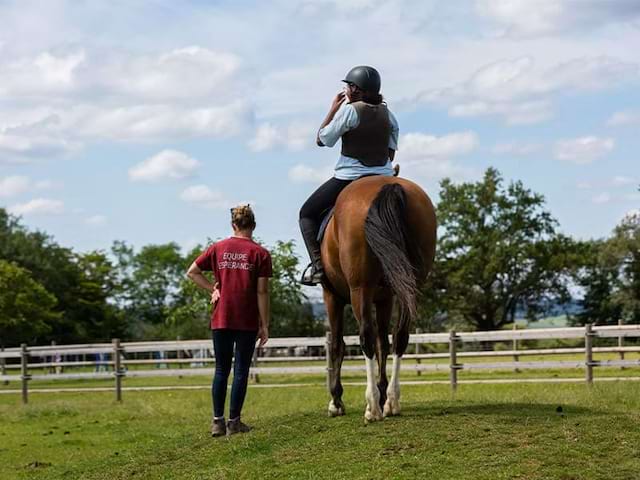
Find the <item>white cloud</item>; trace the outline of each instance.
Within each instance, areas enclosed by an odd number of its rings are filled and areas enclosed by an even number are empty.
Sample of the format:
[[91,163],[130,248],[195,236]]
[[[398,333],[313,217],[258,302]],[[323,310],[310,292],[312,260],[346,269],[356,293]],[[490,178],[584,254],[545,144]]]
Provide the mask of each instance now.
[[575,58],[544,69],[536,68],[533,58],[526,56],[492,62],[480,68],[465,81],[446,88],[421,91],[415,99],[404,101],[409,104],[417,102],[447,106],[450,115],[456,117],[471,117],[487,115],[495,115],[504,117],[506,123],[512,125],[538,123],[552,116],[552,107],[548,97],[551,93],[599,90],[610,88],[627,83],[640,82],[640,66],[636,63],[631,63],[607,56]]
[[193,176],[196,169],[200,166],[200,162],[184,153],[179,151],[166,149],[136,165],[129,170],[129,178],[133,181],[137,181],[154,182],[169,179],[183,179]]
[[453,105],[448,111],[451,117],[503,116],[506,124],[511,125],[526,125],[539,123],[551,117],[552,113],[551,105],[548,101],[514,102],[491,102],[475,101],[475,102]]
[[615,176],[611,181],[612,185],[617,186],[622,186],[635,185],[639,183],[640,183],[640,181],[636,178],[626,176],[618,175],[620,176]]
[[206,185],[195,185],[187,188],[181,193],[180,198],[184,201],[195,205],[202,208],[215,209],[229,208],[234,205],[220,192],[212,190]]
[[260,152],[282,147],[292,151],[300,151],[310,146],[314,145],[314,129],[309,125],[294,122],[285,128],[277,126],[270,123],[264,123],[257,127],[255,136],[249,143],[249,148],[253,151]]
[[447,157],[468,154],[477,148],[479,141],[476,132],[466,131],[465,132],[453,133],[438,137],[433,135],[418,133],[409,133],[401,136],[399,143],[400,147],[400,155],[411,159],[427,157]]
[[613,150],[615,143],[613,139],[609,138],[601,138],[593,136],[580,137],[580,138],[561,140],[556,143],[554,149],[554,155],[556,159],[571,162],[578,164],[588,164],[608,153]]
[[107,217],[103,215],[94,215],[85,219],[85,223],[90,226],[95,227],[101,227],[107,224]]
[[302,164],[298,164],[291,168],[288,173],[288,178],[295,183],[316,183],[318,184],[324,182],[330,178],[333,170],[331,167],[319,168],[315,168]]
[[593,187],[592,183],[584,181],[580,181],[582,182],[578,182],[576,186],[577,186],[578,189],[587,190],[589,190],[593,188]]
[[174,99],[221,98],[223,94],[232,90],[234,79],[240,68],[241,58],[231,53],[214,51],[198,46],[191,46],[153,55],[132,56],[118,55],[96,70],[97,82],[107,92],[126,95],[139,99],[161,100],[163,103]]
[[45,190],[55,188],[58,184],[50,180],[46,180],[34,181],[28,177],[19,175],[11,176],[0,178],[0,197],[4,197],[6,198],[19,195],[34,190]]
[[111,50],[87,52],[83,50],[54,53],[46,50],[35,55],[6,60],[0,63],[0,97],[17,95],[33,97],[54,93],[68,98],[87,93],[102,98],[126,97],[140,101],[158,100],[164,103],[171,100],[222,99],[235,89],[234,84],[242,63],[241,59],[232,53],[215,51],[196,45],[163,52],[139,55],[123,51]]
[[612,199],[610,194],[605,192],[604,192],[597,195],[592,198],[592,202],[596,204],[605,204],[611,202]]
[[0,197],[6,197],[4,198],[15,196],[28,191],[31,187],[31,182],[29,178],[24,176],[7,176],[9,177],[0,178]]
[[640,125],[640,111],[635,111],[629,110],[627,111],[622,111],[616,112],[607,120],[606,124],[611,127],[622,126],[629,126]]
[[408,169],[410,173],[432,179],[439,179],[445,177],[457,179],[469,178],[473,173],[471,169],[457,165],[450,158],[468,154],[478,148],[479,140],[475,132],[467,131],[445,135],[440,137],[421,133],[411,133],[402,135],[399,142],[400,148],[397,158],[398,162],[405,173]]
[[30,124],[20,124],[9,127],[0,127],[0,163],[24,162],[34,158],[47,158],[56,157],[73,153],[82,148],[80,143],[66,138],[55,131],[59,119],[54,116],[47,116]]
[[100,50],[96,49],[53,53],[46,51],[33,55],[13,58],[0,56],[0,99],[7,99],[11,112],[0,116],[0,162],[15,162],[34,157],[52,157],[75,152],[85,143],[99,140],[122,141],[152,141],[200,137],[226,137],[236,135],[253,122],[253,108],[245,93],[253,84],[252,75],[241,75],[242,61],[237,55],[196,46],[139,55],[113,49]]
[[640,16],[640,5],[634,0],[618,0],[614,1],[592,0],[525,0],[476,0],[476,8],[479,13],[493,20],[503,28],[503,35],[522,37],[561,33],[566,33],[573,30],[582,30],[602,27],[610,23],[624,23],[631,22]]
[[194,108],[175,105],[142,105],[111,108],[79,107],[68,116],[65,130],[70,133],[74,133],[87,140],[104,139],[115,141],[144,141],[148,140],[163,141],[174,139],[201,137],[207,138],[232,136],[237,134],[250,122],[252,113],[247,103],[243,101],[238,101],[225,105],[207,108]]
[[53,54],[49,52],[42,52],[33,57],[15,59],[6,63],[0,63],[0,98],[20,95],[31,96],[40,96],[55,93],[59,94],[72,91],[77,85],[77,71],[86,59],[84,51],[77,51],[64,54]]
[[277,128],[269,123],[266,123],[259,126],[256,131],[255,137],[249,142],[249,146],[252,151],[259,152],[269,150],[275,147],[280,141],[280,134]]
[[19,204],[12,205],[8,209],[9,212],[15,215],[55,215],[62,214],[64,210],[64,203],[61,201],[43,198],[37,198],[28,202]]
[[509,142],[507,143],[503,143],[497,144],[492,148],[492,152],[498,154],[502,155],[519,156],[527,156],[540,151],[542,149],[542,145],[533,143]]

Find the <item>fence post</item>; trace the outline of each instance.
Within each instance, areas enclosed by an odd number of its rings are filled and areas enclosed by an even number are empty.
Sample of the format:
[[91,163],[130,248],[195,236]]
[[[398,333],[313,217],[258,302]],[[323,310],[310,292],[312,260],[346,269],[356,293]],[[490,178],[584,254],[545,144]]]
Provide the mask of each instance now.
[[[0,375],[5,376],[6,374],[6,360],[3,356],[1,357],[0,358]],[[4,346],[0,344],[0,354],[4,352]],[[4,385],[8,385],[8,380],[4,380],[3,383]]]
[[[625,356],[624,350],[623,352],[622,349],[624,345],[624,337],[620,334],[618,337],[618,346],[620,349],[619,353],[620,359],[622,362],[624,360]],[[622,326],[622,319],[621,317],[618,321],[618,326]],[[621,370],[624,370],[625,368],[624,366],[620,366]]]
[[[512,351],[517,352],[518,348],[518,342],[516,338],[514,337],[512,344]],[[519,354],[514,352],[513,358],[514,362],[519,362]],[[514,318],[513,327],[513,329],[514,333],[517,329],[516,326],[516,322]],[[517,367],[513,369],[515,373],[519,373],[520,371]]]
[[330,391],[330,376],[332,367],[331,366],[330,345],[331,347],[331,333],[327,330],[326,335],[325,351],[326,363],[326,379],[327,391]]
[[113,348],[113,353],[114,373],[115,379],[116,399],[117,403],[122,401],[122,377],[124,374],[121,369],[121,355],[122,347],[121,349],[120,339],[117,338],[112,340]]
[[457,359],[456,342],[457,338],[455,330],[451,330],[449,337],[449,344],[450,366],[450,381],[452,393],[455,393],[457,388],[457,371],[458,367],[457,363]]
[[[182,360],[183,356],[183,352],[181,348],[180,349],[178,345],[177,352],[177,358],[178,360]],[[175,341],[179,343],[181,340],[181,336],[177,336]],[[183,365],[182,362],[178,362],[178,368],[181,369],[182,369]]]
[[588,385],[592,385],[593,381],[593,364],[594,366],[593,357],[593,338],[594,334],[592,330],[592,324],[588,322],[585,326],[585,379]]
[[[251,366],[253,367],[257,367],[258,365],[258,352],[259,348],[255,348],[253,354],[251,362]],[[255,373],[253,373],[253,379],[257,384],[260,381],[259,374]]]
[[30,376],[28,373],[28,354],[27,345],[23,343],[21,346],[21,372],[22,394],[22,403],[26,405],[28,402],[28,381],[30,380]]
[[[415,351],[416,355],[419,355],[421,350],[419,341],[416,341],[415,346]],[[420,358],[416,358],[416,362],[419,366],[421,364],[421,360]],[[416,334],[420,334],[422,332],[420,328],[416,328]],[[421,370],[416,370],[417,376],[421,376]]]

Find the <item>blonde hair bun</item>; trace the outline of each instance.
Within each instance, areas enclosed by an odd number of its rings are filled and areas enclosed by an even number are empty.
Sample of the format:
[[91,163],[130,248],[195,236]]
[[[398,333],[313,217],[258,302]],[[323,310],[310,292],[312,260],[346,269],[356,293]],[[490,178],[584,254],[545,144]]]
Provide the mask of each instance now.
[[249,204],[244,205],[240,205],[231,209],[232,224],[234,224],[238,229],[245,230],[249,229],[251,230],[255,229],[256,225],[254,212]]

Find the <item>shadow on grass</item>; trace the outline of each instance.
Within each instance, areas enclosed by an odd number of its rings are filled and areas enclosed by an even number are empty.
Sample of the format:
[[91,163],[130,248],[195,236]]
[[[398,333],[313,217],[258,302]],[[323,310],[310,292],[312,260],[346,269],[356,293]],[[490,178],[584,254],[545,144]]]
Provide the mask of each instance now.
[[463,404],[442,404],[430,403],[410,404],[405,407],[402,413],[403,417],[435,417],[449,415],[478,415],[518,417],[540,417],[578,415],[605,415],[609,413],[575,405],[570,405],[543,403],[513,403],[505,402],[503,403]]

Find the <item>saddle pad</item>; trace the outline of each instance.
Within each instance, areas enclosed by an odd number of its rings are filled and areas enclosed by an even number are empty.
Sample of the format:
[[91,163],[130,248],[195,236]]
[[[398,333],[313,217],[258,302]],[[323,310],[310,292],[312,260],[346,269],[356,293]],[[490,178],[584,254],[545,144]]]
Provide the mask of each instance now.
[[335,207],[332,207],[324,217],[320,225],[320,226],[317,238],[318,242],[321,244],[327,227],[329,222],[330,221],[334,214]]

